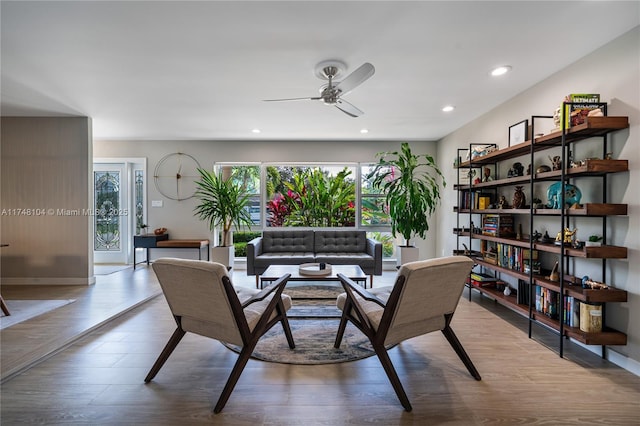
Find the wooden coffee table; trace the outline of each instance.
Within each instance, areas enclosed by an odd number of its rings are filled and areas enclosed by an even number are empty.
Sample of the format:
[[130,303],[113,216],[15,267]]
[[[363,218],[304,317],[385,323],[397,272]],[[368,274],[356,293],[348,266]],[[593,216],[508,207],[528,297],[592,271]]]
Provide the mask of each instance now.
[[260,277],[260,287],[264,288],[265,282],[268,283],[275,281],[283,275],[290,274],[289,281],[330,282],[340,281],[336,274],[342,274],[346,276],[366,288],[367,277],[359,265],[331,265],[332,270],[330,274],[326,275],[304,275],[299,273],[299,265],[270,265]]

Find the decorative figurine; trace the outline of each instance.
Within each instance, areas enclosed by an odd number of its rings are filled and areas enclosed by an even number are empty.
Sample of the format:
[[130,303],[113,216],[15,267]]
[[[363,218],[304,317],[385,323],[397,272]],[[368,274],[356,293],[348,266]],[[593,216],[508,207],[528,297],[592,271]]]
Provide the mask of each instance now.
[[600,282],[594,281],[589,278],[589,276],[583,276],[582,279],[582,286],[583,288],[600,289],[605,290],[609,288],[606,284]]
[[[558,209],[562,208],[561,204],[562,192],[562,182],[556,182],[549,186],[547,193],[547,197],[548,201],[547,208]],[[575,204],[580,204],[581,197],[582,195],[580,189],[574,185],[567,183],[565,185],[565,204],[571,206]]]
[[576,227],[572,232],[569,228],[565,228],[564,233],[564,238],[562,232],[558,232],[558,233],[555,240],[555,244],[558,245],[572,246],[573,242],[573,239],[576,234],[578,229]]
[[485,167],[483,173],[483,177],[482,182],[489,182],[493,180],[493,179],[491,176],[491,171],[489,167]]
[[509,285],[507,284],[504,289],[503,294],[506,296],[510,296],[511,294],[511,290]]
[[536,173],[542,173],[551,171],[551,168],[547,165],[541,165],[536,168]]
[[514,209],[520,209],[525,207],[526,203],[526,199],[525,195],[523,191],[523,186],[516,186],[516,187],[513,199],[513,205],[512,205]]
[[552,170],[556,171],[557,170],[561,170],[562,166],[561,156],[556,156],[552,157],[550,156],[548,157],[552,163]]
[[536,230],[533,230],[535,231],[531,234],[531,238],[533,242],[538,242],[542,236],[543,235]]
[[531,175],[532,165],[530,164],[528,164],[526,174],[527,176]]
[[548,231],[545,231],[544,235],[542,236],[541,241],[542,243],[546,243],[549,244],[554,242],[554,239],[549,236]]
[[523,176],[524,168],[524,166],[519,162],[517,162],[513,164],[511,169],[509,169],[508,173],[508,177],[512,177]]
[[509,208],[506,198],[503,194],[502,196],[500,196],[498,203],[499,209],[505,209]]
[[556,262],[549,276],[545,277],[551,281],[559,282],[559,277],[558,268],[559,264],[556,260]]

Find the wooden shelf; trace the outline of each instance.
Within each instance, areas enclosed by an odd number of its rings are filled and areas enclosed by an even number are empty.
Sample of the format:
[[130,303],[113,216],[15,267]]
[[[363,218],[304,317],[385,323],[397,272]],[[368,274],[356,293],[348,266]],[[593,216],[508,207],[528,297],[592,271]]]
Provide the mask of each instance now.
[[[601,176],[606,174],[624,172],[628,171],[628,160],[611,160],[592,159],[586,160],[586,164],[578,167],[570,168],[565,171],[565,179],[570,179],[583,176]],[[488,182],[482,182],[470,185],[454,184],[454,190],[469,190],[490,189],[505,186],[510,186],[530,183],[531,177],[535,181],[556,181],[561,179],[562,170],[556,170],[547,172],[530,175],[519,176],[493,180]]]
[[[576,277],[566,275],[565,278],[565,283],[562,294],[573,297],[578,300],[585,302],[597,303],[618,302],[627,302],[627,291],[611,288],[605,290],[585,289],[579,284],[580,280]],[[529,275],[519,271],[510,269],[487,262],[480,257],[474,256],[470,256],[477,264],[494,271],[507,274],[521,280],[529,281]],[[560,283],[548,280],[542,275],[533,274],[533,284],[547,288],[558,293],[561,293]]]
[[[584,247],[581,249],[576,249],[569,247],[565,247],[555,244],[539,243],[533,243],[533,249],[543,252],[558,254],[564,249],[565,255],[581,258],[604,259],[623,259],[627,258],[628,251],[626,247],[607,245],[603,245],[599,247]],[[520,239],[505,237],[496,237],[487,235],[477,234],[471,235],[468,231],[455,233],[461,237],[467,237],[471,236],[473,239],[496,242],[518,247],[526,248],[530,248],[529,236],[525,235]]]
[[[627,334],[608,328],[596,333],[589,333],[581,331],[579,327],[570,327],[564,324],[563,329],[564,335],[582,343],[588,345],[627,345]],[[501,292],[494,288],[486,287],[478,287],[471,285],[469,287],[487,295],[498,303],[525,317],[529,317],[529,305],[518,304],[515,296],[506,296]],[[559,332],[560,328],[560,324],[559,320],[551,318],[544,314],[533,309],[531,319],[540,323]]]
[[[605,117],[587,117],[584,123],[567,129],[565,136],[565,142],[578,142],[592,137],[604,135],[611,132],[624,129],[629,127],[628,117],[622,117],[609,116]],[[532,143],[530,139],[525,142],[495,151],[481,157],[477,157],[471,161],[462,162],[458,168],[463,168],[476,167],[481,165],[490,164],[524,155],[530,153]],[[535,139],[533,143],[533,150],[538,151],[561,145],[562,141],[562,131],[557,131],[542,136]]]
[[[625,259],[629,255],[626,247],[606,245],[595,247],[584,247],[579,249],[554,243],[530,242],[530,235],[523,235],[520,240],[513,237],[485,235],[470,231],[472,215],[503,214],[518,216],[594,217],[623,216],[628,214],[628,204],[596,203],[586,203],[577,208],[556,209],[544,208],[498,209],[453,208],[456,213],[470,215],[467,229],[454,228],[454,234],[458,236],[458,249],[454,254],[470,256],[477,265],[500,274],[501,277],[509,276],[535,286],[543,287],[563,296],[587,303],[627,302],[628,293],[614,288],[602,289],[582,289],[582,279],[565,273],[561,282],[549,280],[549,274],[530,274],[498,265],[495,259],[476,251],[459,250],[461,242],[476,240],[499,243],[515,247],[559,255],[561,260],[569,258],[601,259],[604,267],[604,259]],[[535,152],[560,147],[572,149],[569,145],[630,127],[628,117],[587,117],[584,123],[562,131],[558,131],[477,157],[470,161],[463,162],[457,167],[462,169],[479,168],[519,157],[533,158]],[[499,174],[487,182],[454,185],[454,190],[458,190],[460,200],[473,199],[468,192],[474,192],[478,195],[504,187],[555,181],[566,181],[583,177],[603,177],[609,174],[629,171],[629,160],[597,159],[587,159],[579,166],[528,175],[500,178]],[[469,287],[486,295],[502,305],[526,317],[530,321],[543,325],[563,335],[559,338],[569,337],[587,345],[624,345],[628,342],[625,334],[607,327],[603,318],[603,332],[587,333],[576,327],[570,327],[536,310],[532,306],[519,304],[516,296],[507,296],[493,287],[477,287],[467,283]],[[564,225],[558,222],[558,230],[562,231]],[[560,354],[562,357],[562,344],[560,344]]]

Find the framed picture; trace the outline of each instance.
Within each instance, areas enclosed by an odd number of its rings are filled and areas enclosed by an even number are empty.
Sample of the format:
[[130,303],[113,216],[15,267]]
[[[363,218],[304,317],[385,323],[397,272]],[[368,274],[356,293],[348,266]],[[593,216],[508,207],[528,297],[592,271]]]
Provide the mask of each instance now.
[[528,120],[524,120],[509,127],[509,137],[508,141],[510,146],[518,144],[524,142],[527,138]]
[[474,168],[458,168],[459,178],[459,185],[470,185],[478,177],[480,177],[480,169]]

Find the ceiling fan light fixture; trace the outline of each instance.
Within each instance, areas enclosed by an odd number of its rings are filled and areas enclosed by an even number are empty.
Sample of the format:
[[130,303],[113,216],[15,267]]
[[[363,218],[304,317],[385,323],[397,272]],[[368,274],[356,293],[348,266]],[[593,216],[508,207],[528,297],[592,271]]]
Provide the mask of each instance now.
[[500,76],[505,74],[512,70],[512,67],[509,65],[503,65],[495,68],[491,71],[491,75],[494,76]]

